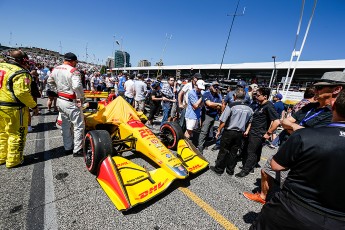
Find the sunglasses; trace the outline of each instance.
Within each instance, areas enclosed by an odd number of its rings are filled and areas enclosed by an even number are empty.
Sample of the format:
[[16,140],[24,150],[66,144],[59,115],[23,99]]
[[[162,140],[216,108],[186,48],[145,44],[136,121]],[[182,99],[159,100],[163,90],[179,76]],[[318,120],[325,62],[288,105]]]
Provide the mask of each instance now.
[[332,87],[328,85],[318,85],[313,87],[317,90],[321,90],[326,87]]

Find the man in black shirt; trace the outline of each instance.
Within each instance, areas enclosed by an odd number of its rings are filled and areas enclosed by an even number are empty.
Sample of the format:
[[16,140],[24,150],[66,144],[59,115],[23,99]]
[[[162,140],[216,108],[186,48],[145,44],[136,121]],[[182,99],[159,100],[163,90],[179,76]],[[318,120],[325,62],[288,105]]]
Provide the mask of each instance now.
[[254,167],[258,160],[261,156],[262,146],[263,142],[269,138],[276,129],[280,123],[279,121],[279,117],[272,103],[268,99],[270,92],[270,88],[259,88],[256,95],[257,99],[260,104],[258,108],[254,113],[252,122],[251,124],[247,142],[244,148],[244,164],[241,172],[238,173],[234,176],[242,178],[248,175],[250,171],[254,169]]
[[[335,100],[342,87],[341,85],[345,83],[345,79],[342,72],[326,72],[319,82],[315,83],[315,99],[318,101],[314,103],[309,103],[300,109],[290,117],[284,119],[281,126],[291,134],[292,132],[304,127],[313,128],[323,127],[329,125],[332,119],[332,110],[331,106]],[[270,156],[261,171],[261,191],[253,194],[253,193],[244,192],[243,194],[247,199],[265,204],[269,190],[273,184],[273,178],[282,184],[286,177],[288,172],[274,172],[270,166],[272,156]],[[282,140],[279,141],[286,141],[288,135]],[[281,133],[279,137],[283,138]]]
[[345,223],[345,184],[342,182],[345,176],[345,171],[343,170],[345,163],[345,92],[343,89],[339,94],[335,102],[332,107],[333,111],[333,123],[325,127],[309,129],[300,129],[293,133],[287,141],[273,158],[271,162],[272,169],[278,171],[290,169],[290,172],[284,184],[283,189],[272,198],[262,209],[257,219],[250,228],[253,229],[344,229]]

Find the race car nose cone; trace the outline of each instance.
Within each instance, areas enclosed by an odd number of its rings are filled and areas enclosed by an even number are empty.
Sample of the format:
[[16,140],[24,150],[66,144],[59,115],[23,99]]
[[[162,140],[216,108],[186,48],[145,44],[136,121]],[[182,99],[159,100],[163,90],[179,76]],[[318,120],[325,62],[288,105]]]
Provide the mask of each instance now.
[[180,177],[187,177],[189,174],[187,169],[182,165],[174,167],[169,167]]

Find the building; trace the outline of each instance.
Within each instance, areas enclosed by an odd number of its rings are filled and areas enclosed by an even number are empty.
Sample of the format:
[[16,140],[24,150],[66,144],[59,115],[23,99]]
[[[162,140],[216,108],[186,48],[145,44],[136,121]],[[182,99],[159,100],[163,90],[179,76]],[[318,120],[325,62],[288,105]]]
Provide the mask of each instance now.
[[106,61],[106,66],[109,68],[114,68],[115,67],[114,58],[112,57],[108,57]]
[[131,67],[130,60],[130,56],[127,52],[118,50],[116,50],[115,55],[115,60],[114,67],[116,68]]
[[[291,77],[292,69],[289,72],[289,68],[295,66],[295,62],[283,61],[276,63],[276,69],[272,62],[243,63],[231,64],[223,64],[220,71],[220,64],[205,64],[161,66],[131,67],[126,69],[129,73],[134,72],[144,74],[148,77],[154,78],[159,73],[164,77],[177,75],[177,70],[179,70],[180,79],[187,79],[195,73],[197,72],[201,73],[204,79],[210,82],[214,80],[223,81],[229,81],[241,79],[249,83],[257,83],[264,86],[269,85],[270,80],[276,72],[276,81],[272,82],[272,87],[276,87],[280,84],[282,85],[288,72]],[[291,88],[309,86],[315,81],[321,78],[324,73],[330,71],[345,71],[345,59],[340,59],[338,60],[326,60],[304,61],[299,61],[291,83]],[[116,73],[122,70],[119,68],[113,68],[112,71]]]
[[138,68],[139,67],[151,66],[151,62],[150,62],[147,60],[140,60],[138,64]]

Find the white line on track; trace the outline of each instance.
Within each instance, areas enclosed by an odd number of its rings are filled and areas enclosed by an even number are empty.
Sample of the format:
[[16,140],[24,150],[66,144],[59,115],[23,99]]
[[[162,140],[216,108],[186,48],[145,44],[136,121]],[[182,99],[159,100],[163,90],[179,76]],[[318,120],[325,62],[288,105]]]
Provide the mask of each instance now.
[[[62,135],[53,137],[47,137],[45,134],[45,137],[40,139],[36,139],[26,140],[26,142],[34,142],[43,140],[48,139],[62,139]],[[47,132],[49,132],[48,130]],[[49,148],[49,145],[48,146]]]
[[[46,152],[44,157],[45,159],[44,173],[45,183],[45,198],[44,219],[44,229],[47,230],[57,230],[58,228],[57,217],[55,201],[55,197],[53,179],[52,166],[51,161],[48,157]],[[45,145],[45,151],[49,150],[50,148],[49,143],[49,139],[55,138],[53,137],[48,137],[47,125],[45,125],[44,137]],[[45,118],[45,123],[47,123],[47,115]]]

